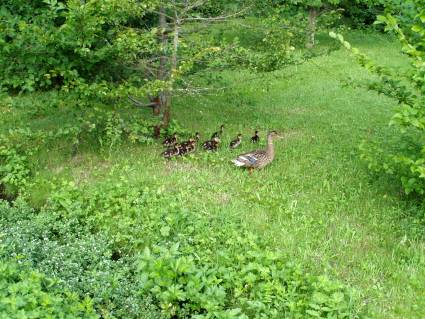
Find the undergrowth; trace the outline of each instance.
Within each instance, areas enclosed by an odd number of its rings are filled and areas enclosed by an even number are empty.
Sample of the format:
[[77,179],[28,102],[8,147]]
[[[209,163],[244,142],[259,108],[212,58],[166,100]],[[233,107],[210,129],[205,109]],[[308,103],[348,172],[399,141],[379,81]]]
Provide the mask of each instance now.
[[[63,106],[63,112],[70,112],[63,123],[57,123],[52,127],[35,128],[28,125],[21,125],[17,127],[11,128],[0,134],[0,172],[1,198],[14,198],[18,195],[24,195],[30,188],[34,174],[39,164],[36,160],[40,153],[57,150],[71,158],[77,155],[82,148],[89,146],[104,156],[110,156],[112,151],[125,142],[132,144],[145,145],[154,143],[154,130],[157,120],[152,118],[143,118],[137,111],[123,107],[113,107],[100,104],[75,113],[69,109],[70,105]],[[176,121],[172,121],[168,129],[162,131],[163,135],[175,132],[183,136],[188,136],[188,132],[181,128]],[[39,106],[26,112],[26,116],[35,112],[39,116],[44,117],[43,108]],[[4,108],[8,99],[1,99],[0,107]]]
[[56,281],[16,261],[2,260],[0,267],[0,318],[5,319],[36,318],[44,319],[53,318],[86,319],[94,319],[99,317],[95,312],[93,308],[91,299],[87,297],[79,300],[77,295],[66,290],[62,290]]
[[295,264],[283,253],[268,249],[267,242],[245,229],[237,219],[221,216],[207,217],[196,211],[189,211],[179,205],[178,195],[167,194],[161,186],[131,185],[124,182],[112,184],[105,182],[95,188],[78,188],[71,184],[61,185],[52,195],[45,207],[38,213],[19,201],[12,207],[5,202],[1,203],[0,231],[5,248],[2,254],[2,258],[13,258],[30,263],[34,267],[57,278],[62,286],[83,296],[91,296],[97,313],[104,317],[121,318],[140,318],[144,312],[147,318],[153,318],[158,311],[165,318],[283,318],[358,318],[349,290],[342,285],[323,276],[311,275]]

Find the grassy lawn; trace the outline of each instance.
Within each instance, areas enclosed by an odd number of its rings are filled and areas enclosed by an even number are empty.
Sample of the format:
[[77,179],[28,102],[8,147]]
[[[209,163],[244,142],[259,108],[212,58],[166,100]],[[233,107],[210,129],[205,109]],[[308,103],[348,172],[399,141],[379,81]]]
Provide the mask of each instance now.
[[[166,161],[158,156],[162,149],[159,144],[148,146],[123,145],[108,154],[100,154],[88,144],[72,158],[68,152],[54,151],[39,155],[31,202],[41,206],[49,191],[48,181],[64,178],[73,181],[78,185],[89,185],[93,187],[107,179],[117,180],[121,178],[146,185],[162,185],[165,191],[179,195],[181,205],[201,215],[219,214],[239,217],[255,232],[264,238],[272,249],[281,250],[312,273],[325,273],[353,288],[364,307],[368,307],[375,318],[425,318],[425,247],[422,225],[415,218],[417,208],[400,193],[400,188],[396,181],[372,175],[359,158],[358,146],[362,139],[389,134],[392,129],[388,125],[394,105],[392,100],[367,90],[342,85],[342,81],[351,78],[357,80],[370,78],[344,50],[338,50],[305,63],[259,78],[255,74],[227,72],[221,75],[233,88],[223,94],[176,98],[173,111],[176,120],[185,128],[194,132],[199,130],[205,139],[223,123],[226,127],[223,145],[227,143],[241,131],[245,139],[241,150],[230,152],[224,145],[216,155],[200,152],[189,158]],[[1,130],[16,126],[28,126],[45,129],[61,125],[67,118],[67,109],[58,104],[55,112],[38,112],[32,104],[41,105],[50,98],[48,93],[13,98],[2,110],[4,117],[0,120]],[[229,162],[236,153],[253,148],[247,140],[256,127],[262,132],[263,141],[266,130],[273,129],[283,132],[284,138],[276,142],[276,159],[269,167],[250,176],[247,172],[233,167]],[[347,36],[348,40],[382,63],[403,68],[406,62],[399,53],[398,45],[389,38],[381,35],[353,33]],[[141,117],[150,117],[149,111],[141,111]]]

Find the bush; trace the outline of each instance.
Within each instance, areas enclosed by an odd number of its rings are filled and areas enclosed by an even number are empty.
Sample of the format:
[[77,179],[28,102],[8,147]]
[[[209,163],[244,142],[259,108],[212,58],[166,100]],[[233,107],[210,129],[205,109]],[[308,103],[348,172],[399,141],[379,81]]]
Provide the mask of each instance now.
[[384,1],[362,1],[342,0],[339,7],[343,10],[342,14],[345,19],[345,23],[349,25],[354,28],[364,28],[371,27],[374,23],[376,21],[376,17],[384,12]]
[[[96,107],[78,115],[69,115],[65,123],[62,122],[60,127],[47,130],[34,130],[27,127],[9,129],[7,133],[0,135],[0,196],[6,198],[13,197],[18,194],[24,194],[31,184],[31,177],[34,172],[35,165],[33,160],[40,150],[53,149],[59,146],[62,152],[67,150],[70,156],[76,155],[80,146],[89,145],[97,147],[102,151],[110,153],[115,148],[122,143],[127,142],[134,144],[148,144],[153,143],[153,121],[145,120],[140,118],[140,113],[134,111],[102,109]],[[180,129],[174,121],[169,129]]]
[[50,318],[89,319],[100,318],[94,312],[91,299],[87,297],[82,301],[78,299],[77,295],[61,289],[55,281],[16,262],[7,260],[2,260],[0,267],[0,318],[8,319],[29,318]]
[[92,230],[106,232],[114,241],[115,250],[119,250],[124,255],[135,256],[138,265],[136,278],[139,286],[138,293],[152,298],[165,317],[232,318],[279,318],[283,312],[294,318],[304,318],[309,316],[347,318],[355,317],[350,295],[344,287],[325,278],[306,274],[298,267],[292,264],[281,254],[268,250],[265,242],[242,227],[240,220],[222,216],[218,211],[216,217],[208,217],[183,209],[178,205],[179,195],[166,194],[161,187],[139,187],[122,182],[118,186],[111,183],[97,185],[96,190],[83,190],[70,186],[58,190],[49,201],[49,208],[67,218],[76,217],[90,224]]
[[101,1],[88,1],[83,3],[79,0],[63,1],[50,0],[24,1],[6,0],[0,8],[0,79],[1,85],[10,90],[25,91],[33,91],[37,89],[48,89],[54,87],[73,87],[81,84],[124,79],[132,75],[128,67],[141,52],[148,52],[151,48],[155,34],[145,33],[141,35],[129,28],[124,28],[139,20],[136,26],[143,28],[143,17],[149,2],[141,4],[133,0],[112,0],[105,4]]
[[0,234],[3,238],[4,249],[0,251],[0,259],[11,258],[22,260],[58,281],[55,285],[62,289],[68,289],[74,292],[82,298],[90,296],[96,312],[104,317],[117,318],[160,318],[149,306],[150,298],[140,298],[137,293],[140,288],[139,283],[135,282],[132,277],[136,269],[134,265],[134,258],[127,256],[121,256],[120,252],[114,249],[113,241],[101,232],[91,233],[89,227],[74,216],[64,219],[56,212],[50,210],[40,213],[35,212],[23,202],[17,201],[14,207],[5,202],[0,201]]
[[[423,200],[425,193],[425,111],[424,105],[425,81],[425,65],[423,61],[425,54],[424,46],[425,36],[425,11],[423,7],[417,14],[417,22],[412,29],[413,35],[408,37],[399,26],[397,21],[392,15],[380,16],[378,22],[386,25],[386,30],[394,32],[398,36],[404,51],[411,60],[411,66],[407,72],[402,72],[378,65],[368,57],[357,49],[352,47],[342,36],[331,33],[332,37],[337,38],[347,49],[351,51],[361,65],[378,76],[379,80],[368,85],[369,89],[373,89],[394,99],[399,103],[390,124],[397,128],[399,134],[381,143],[365,141],[361,144],[362,156],[367,162],[370,168],[377,172],[383,172],[398,177],[406,194],[414,193],[419,195]],[[419,1],[416,1],[420,9]]]
[[41,270],[62,280],[65,286],[82,295],[90,295],[98,312],[121,318],[137,318],[139,312],[148,314],[155,313],[144,302],[151,301],[165,318],[279,318],[283,315],[292,318],[356,318],[355,311],[348,291],[341,285],[326,278],[307,274],[299,267],[291,263],[283,254],[268,250],[266,242],[242,227],[239,219],[222,216],[208,217],[180,208],[178,195],[165,194],[163,188],[132,185],[123,181],[116,184],[108,181],[93,188],[83,189],[67,184],[57,189],[51,197],[46,207],[38,214],[30,211],[25,205],[12,207],[3,204],[2,232],[6,234],[7,256],[19,256]]
[[[282,255],[266,251],[266,247],[257,246],[254,239],[245,233],[229,235],[229,240],[218,246],[211,256],[202,256],[198,246],[182,247],[178,244],[170,245],[164,244],[145,250],[140,259],[139,275],[143,282],[142,291],[153,295],[166,317],[188,318],[287,318],[354,318],[348,296],[342,286],[323,277],[317,277],[306,274],[298,267],[285,260]],[[239,251],[234,250],[239,246]]]

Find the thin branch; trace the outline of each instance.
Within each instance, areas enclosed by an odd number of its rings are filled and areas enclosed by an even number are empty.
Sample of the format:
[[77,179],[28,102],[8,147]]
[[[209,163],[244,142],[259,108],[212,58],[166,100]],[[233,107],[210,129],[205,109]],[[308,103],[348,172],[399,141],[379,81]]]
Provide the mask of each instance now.
[[166,14],[165,13],[165,12],[153,10],[154,11],[150,11],[150,12],[155,13],[159,15],[162,15],[167,18],[171,20],[174,20],[174,17],[170,16]]
[[147,104],[142,102],[135,98],[129,95],[128,94],[128,98],[135,106],[142,107],[148,107],[153,108],[157,106],[157,103],[155,102],[147,103]]
[[333,12],[331,11],[339,12],[343,12],[346,10],[342,8],[338,8],[334,9],[332,7],[328,6],[326,7],[322,8],[324,9],[319,10],[319,12],[317,16],[318,17],[328,12]]
[[279,24],[272,27],[266,28],[268,27],[253,26],[242,23],[238,21],[233,21],[233,23],[243,27],[255,30],[265,31],[269,31],[274,28],[287,29],[291,29],[291,27],[289,25]]
[[183,12],[183,14],[185,14],[190,11],[203,5],[208,1],[205,0],[200,0],[193,2],[191,5],[187,5],[187,3]]
[[229,88],[229,86],[223,86],[225,87],[215,88],[195,87],[190,87],[177,89],[173,89],[177,96],[178,95],[200,95],[213,94],[217,94]]
[[250,7],[251,6],[248,6],[240,11],[229,15],[223,16],[219,16],[206,18],[202,17],[189,17],[181,19],[181,21],[211,21],[209,22],[225,20],[232,17],[238,16],[242,14],[247,11]]

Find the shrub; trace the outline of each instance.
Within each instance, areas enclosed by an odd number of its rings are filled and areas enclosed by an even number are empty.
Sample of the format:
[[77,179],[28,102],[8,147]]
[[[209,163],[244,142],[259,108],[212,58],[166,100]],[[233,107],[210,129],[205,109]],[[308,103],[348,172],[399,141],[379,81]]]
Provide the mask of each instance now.
[[91,233],[89,228],[75,217],[71,216],[67,219],[61,218],[59,214],[53,211],[47,211],[43,213],[37,213],[24,203],[18,200],[12,208],[7,202],[0,202],[0,234],[3,238],[4,249],[0,251],[0,258],[14,258],[18,260],[22,260],[56,280],[55,287],[71,290],[82,298],[89,296],[96,312],[104,317],[117,318],[160,318],[149,306],[149,298],[140,298],[136,292],[140,289],[139,284],[133,280],[132,275],[135,271],[134,259],[129,256],[121,256],[119,251],[114,250],[113,241],[109,239],[102,233]]
[[[126,141],[135,144],[149,144],[153,142],[153,122],[140,118],[139,112],[130,112],[93,108],[77,116],[69,116],[66,123],[61,123],[60,127],[48,130],[34,130],[27,127],[10,129],[4,134],[0,134],[0,190],[6,194],[0,194],[4,197],[12,197],[17,194],[23,194],[31,183],[31,179],[35,166],[33,158],[42,149],[52,149],[57,146],[67,149],[70,155],[76,155],[80,146],[88,142],[102,150],[111,152],[116,146]],[[171,128],[178,128],[174,121]]]
[[[165,316],[183,318],[189,317],[200,318],[319,318],[354,318],[348,297],[342,286],[323,277],[317,277],[306,274],[298,267],[285,260],[283,256],[274,252],[268,252],[265,248],[257,246],[249,235],[243,233],[236,237],[233,233],[224,245],[217,245],[216,249],[209,258],[198,254],[200,247],[182,247],[178,244],[156,246],[151,250],[147,248],[140,258],[139,276],[143,279],[142,292],[153,294]],[[238,246],[240,251],[235,251],[233,245]]]
[[53,277],[60,279],[60,284],[83,296],[89,295],[93,300],[94,307],[99,314],[120,318],[160,317],[171,318],[280,318],[284,316],[290,318],[357,318],[349,291],[340,284],[326,278],[306,273],[282,254],[268,249],[267,242],[248,231],[236,217],[220,215],[207,216],[184,209],[179,203],[179,194],[167,194],[162,187],[133,184],[121,179],[119,183],[114,183],[110,180],[92,187],[77,187],[69,183],[62,185],[55,190],[45,207],[38,214],[19,201],[12,207],[4,202],[0,207],[0,232],[5,235],[5,245],[4,256],[20,258]]
[[240,226],[242,221],[225,216],[204,217],[196,212],[191,212],[177,205],[179,196],[165,193],[161,187],[138,187],[121,181],[118,186],[111,183],[97,185],[95,190],[83,190],[70,186],[55,193],[49,203],[49,208],[69,218],[75,215],[113,237],[115,248],[124,254],[135,255],[138,267],[137,274],[134,278],[139,284],[140,294],[152,298],[166,317],[230,318],[278,318],[284,313],[293,318],[318,317],[355,318],[353,306],[347,290],[339,284],[325,278],[307,274],[280,254],[267,249],[267,243]]
[[21,318],[50,318],[89,319],[100,318],[94,312],[91,299],[87,297],[80,301],[76,295],[60,288],[55,281],[14,261],[2,260],[0,264],[0,318],[16,319]]
[[368,57],[357,49],[352,47],[342,36],[331,32],[331,36],[339,40],[357,59],[362,66],[378,76],[379,80],[372,83],[367,87],[393,98],[398,102],[398,106],[390,124],[397,128],[399,133],[389,140],[373,142],[364,141],[361,146],[362,156],[368,163],[369,167],[377,172],[382,172],[399,177],[405,192],[419,194],[422,199],[425,194],[425,112],[424,104],[425,80],[424,81],[425,67],[423,60],[425,56],[424,46],[425,34],[425,10],[421,9],[417,14],[417,22],[412,29],[414,36],[406,36],[394,17],[389,15],[379,17],[378,22],[386,25],[386,30],[393,31],[398,37],[403,47],[403,51],[411,59],[411,66],[407,72],[402,72],[378,65]]
[[125,27],[140,21],[135,25],[143,28],[143,17],[149,2],[145,1],[141,4],[133,0],[119,1],[115,0],[104,3],[100,1],[90,1],[84,2],[73,0],[64,2],[55,0],[22,1],[6,0],[0,8],[0,69],[0,82],[5,88],[20,91],[33,91],[37,89],[48,89],[54,87],[73,87],[81,84],[113,80],[124,79],[131,75],[128,67],[141,52],[147,52],[152,45],[155,34],[146,33],[140,34]]

